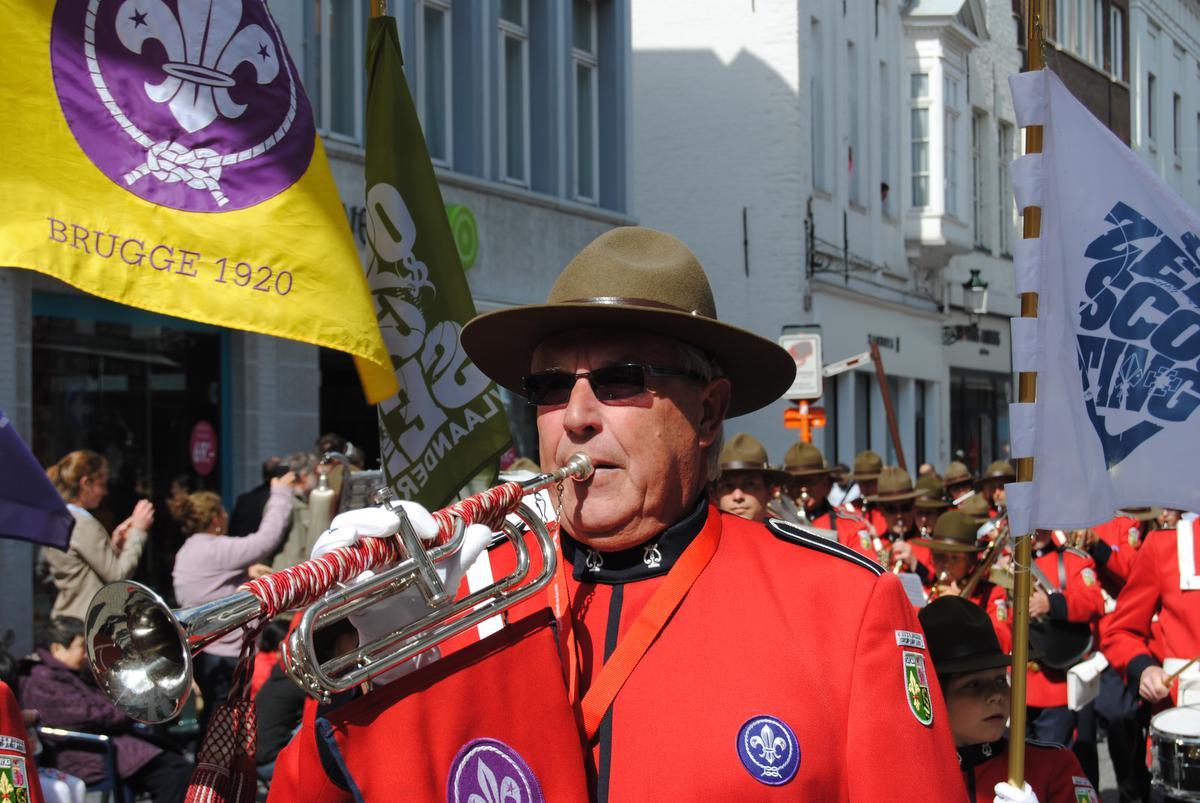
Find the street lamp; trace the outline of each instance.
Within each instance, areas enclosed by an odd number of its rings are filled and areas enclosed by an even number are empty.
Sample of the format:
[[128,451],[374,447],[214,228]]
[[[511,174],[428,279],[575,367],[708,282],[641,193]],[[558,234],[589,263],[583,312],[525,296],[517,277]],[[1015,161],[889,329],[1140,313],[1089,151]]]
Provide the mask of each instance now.
[[987,312],[987,298],[988,283],[980,277],[980,269],[971,269],[969,278],[961,285],[963,290],[963,307],[968,322],[966,326],[959,324],[943,326],[943,342],[947,345],[952,345],[972,333],[977,333],[979,321]]

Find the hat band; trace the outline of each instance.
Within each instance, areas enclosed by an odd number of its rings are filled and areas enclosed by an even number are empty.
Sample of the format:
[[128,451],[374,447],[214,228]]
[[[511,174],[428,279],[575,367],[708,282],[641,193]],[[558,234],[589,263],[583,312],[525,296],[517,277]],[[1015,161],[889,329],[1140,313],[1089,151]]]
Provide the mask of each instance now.
[[750,461],[733,461],[720,464],[722,471],[748,470],[761,471],[770,471],[770,467],[766,463]]
[[646,307],[695,314],[701,314],[698,310],[692,311],[668,303],[642,298],[614,296],[599,296],[585,298],[571,299],[561,302],[567,304],[592,304],[601,305]]

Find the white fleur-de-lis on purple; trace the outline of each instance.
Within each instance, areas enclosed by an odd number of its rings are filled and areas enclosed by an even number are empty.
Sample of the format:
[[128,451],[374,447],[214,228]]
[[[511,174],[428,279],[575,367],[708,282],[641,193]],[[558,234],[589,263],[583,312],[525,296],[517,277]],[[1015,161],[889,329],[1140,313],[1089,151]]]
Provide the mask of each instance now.
[[239,28],[242,16],[242,0],[178,0],[178,18],[162,0],[126,0],[117,12],[116,29],[123,46],[140,55],[147,41],[158,40],[166,52],[167,60],[162,67],[165,77],[161,83],[145,82],[144,91],[152,101],[167,104],[177,122],[189,133],[204,129],[220,116],[231,119],[239,117],[247,107],[232,100],[228,90],[236,84],[233,73],[242,63],[252,65],[258,85],[269,84],[281,69],[276,47],[264,29],[256,23]]
[[497,785],[497,780],[494,774],[484,761],[480,759],[477,770],[477,780],[479,787],[483,794],[473,793],[468,797],[468,803],[504,803],[510,799],[513,803],[521,803],[521,794],[517,783],[512,777],[506,776]]
[[787,741],[781,737],[776,735],[769,724],[763,724],[759,734],[752,736],[749,741],[750,747],[760,749],[760,757],[767,763],[773,765],[781,758],[781,752],[787,749]]

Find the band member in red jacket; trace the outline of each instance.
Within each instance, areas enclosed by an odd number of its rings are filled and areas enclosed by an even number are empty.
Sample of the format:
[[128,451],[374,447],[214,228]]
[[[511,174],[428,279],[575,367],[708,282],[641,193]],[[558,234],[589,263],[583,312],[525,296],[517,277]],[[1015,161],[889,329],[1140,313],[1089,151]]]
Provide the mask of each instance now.
[[[794,361],[773,342],[718,321],[708,281],[694,255],[674,237],[644,228],[619,228],[601,235],[567,266],[544,305],[504,309],[477,317],[463,329],[462,345],[479,370],[536,405],[541,467],[550,471],[582,451],[596,467],[591,479],[563,486],[560,517],[562,581],[548,595],[558,620],[568,687],[578,687],[579,739],[535,745],[553,758],[585,745],[589,798],[608,801],[673,800],[885,800],[902,793],[924,801],[961,801],[961,787],[945,712],[915,615],[897,579],[850,550],[786,524],[767,526],[721,513],[705,499],[706,484],[716,477],[723,419],[773,403],[790,384]],[[355,703],[354,717],[325,714],[339,753],[367,750],[374,777],[391,772],[393,797],[401,799],[413,774],[427,774],[464,802],[477,779],[511,777],[517,790],[536,761],[495,745],[503,736],[481,733],[504,758],[504,771],[494,753],[487,774],[473,764],[429,773],[420,756],[479,747],[438,744],[438,737],[455,717],[473,717],[480,707],[499,707],[511,721],[528,717],[487,686],[477,686],[457,704],[427,708],[402,760],[405,736],[371,727],[385,712],[370,709],[375,698],[413,712],[438,681],[392,700],[385,685]],[[327,773],[355,762],[289,762],[280,756],[271,793],[280,800],[306,787],[303,772]],[[906,773],[902,780],[888,762],[864,760],[893,751],[904,744]],[[341,785],[367,793],[353,769]],[[443,659],[451,672],[470,646]],[[278,766],[301,767],[297,778],[281,778]],[[297,738],[302,746],[315,736],[303,728]]]
[[957,506],[968,497],[974,494],[975,486],[975,478],[966,464],[960,461],[952,461],[948,465],[943,479],[947,498],[953,505]]
[[[1031,621],[1045,616],[1050,622],[1086,623],[1095,630],[1104,611],[1104,599],[1092,559],[1080,551],[1066,548],[1063,533],[1039,530],[1033,535],[1035,588],[1029,604]],[[1038,661],[1030,661],[1027,675],[1028,735],[1034,740],[1074,747],[1090,777],[1098,776],[1094,730],[1078,733],[1078,741],[1074,738],[1080,718],[1078,713],[1068,708],[1066,669],[1054,669]]]
[[1002,650],[988,619],[980,608],[955,595],[933,600],[919,615],[947,705],[968,801],[983,803],[994,800],[1016,803],[1098,803],[1099,798],[1073,753],[1061,747],[1026,741],[1024,791],[1008,785],[1008,740],[1005,733],[1012,698],[1007,671],[1012,657]]
[[930,595],[936,598],[943,596],[958,596],[973,602],[985,611],[994,628],[1001,647],[1005,652],[1011,652],[1012,628],[1006,589],[993,583],[985,576],[978,579],[968,595],[964,595],[965,588],[976,571],[987,547],[977,539],[978,525],[974,518],[956,510],[949,510],[939,517],[931,533],[926,537],[914,539],[914,543],[930,549],[936,579]]
[[1015,472],[1011,464],[1005,460],[997,460],[990,464],[980,477],[978,494],[988,503],[988,514],[991,519],[998,516],[1004,506],[1003,492],[1006,483],[1015,481]]
[[832,472],[819,449],[810,443],[797,442],[785,453],[783,469],[786,474],[782,490],[798,511],[802,506],[804,511],[803,521],[796,517],[799,523],[806,523],[812,528],[836,533],[838,541],[842,543],[862,531],[870,531],[867,521],[859,512],[830,505],[830,494],[832,487]]
[[868,498],[873,510],[878,512],[883,521],[883,527],[860,528],[852,537],[842,539],[843,544],[878,562],[884,569],[916,573],[921,579],[923,585],[929,586],[934,580],[931,555],[926,547],[914,546],[907,540],[917,535],[914,517],[914,502],[924,492],[913,488],[912,480],[906,471],[897,467],[889,466],[881,470],[875,494]]

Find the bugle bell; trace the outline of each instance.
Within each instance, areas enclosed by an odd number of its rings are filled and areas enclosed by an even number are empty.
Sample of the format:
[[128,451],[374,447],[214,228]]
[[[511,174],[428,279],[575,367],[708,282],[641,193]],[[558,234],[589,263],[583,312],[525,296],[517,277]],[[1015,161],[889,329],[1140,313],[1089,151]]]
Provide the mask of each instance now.
[[[392,538],[368,538],[264,578],[248,582],[235,594],[174,612],[155,591],[128,580],[107,585],[93,597],[84,629],[89,662],[102,691],[131,718],[146,723],[161,723],[174,718],[182,709],[192,686],[194,656],[218,638],[234,630],[264,622],[284,610],[312,606],[283,648],[285,669],[310,695],[324,697],[366,681],[536,593],[553,578],[558,550],[547,525],[520,498],[571,478],[580,482],[589,478],[594,468],[586,455],[577,453],[559,470],[519,483],[504,483],[432,514],[448,540],[427,549],[415,533],[398,503],[385,504],[400,515],[400,531]],[[429,614],[374,643],[359,646],[350,658],[338,656],[321,666],[312,648],[312,632],[417,584],[431,609]],[[488,587],[452,603],[456,590],[443,588],[435,566],[461,549],[466,525],[480,521],[502,530],[518,551],[517,570]],[[503,517],[511,513],[527,526],[539,544],[543,569],[533,581],[525,582],[532,566],[521,533]],[[366,568],[378,573],[364,583],[351,582]]]

